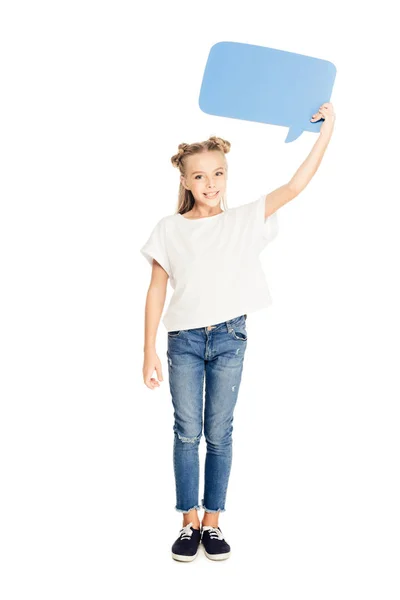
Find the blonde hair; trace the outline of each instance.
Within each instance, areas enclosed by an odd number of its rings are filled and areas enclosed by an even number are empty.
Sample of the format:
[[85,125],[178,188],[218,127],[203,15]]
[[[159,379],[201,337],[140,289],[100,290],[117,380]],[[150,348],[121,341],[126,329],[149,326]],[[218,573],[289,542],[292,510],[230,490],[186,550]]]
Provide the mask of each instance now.
[[[191,144],[181,143],[178,147],[178,153],[171,157],[171,162],[173,166],[179,169],[181,175],[185,177],[186,173],[186,157],[204,152],[217,150],[227,154],[230,150],[231,145],[230,142],[219,137],[211,136],[208,140],[201,142]],[[186,189],[180,181],[178,197],[178,203],[176,213],[184,214],[192,209],[195,203],[195,200],[191,191]],[[225,210],[227,209],[225,197],[221,199]]]

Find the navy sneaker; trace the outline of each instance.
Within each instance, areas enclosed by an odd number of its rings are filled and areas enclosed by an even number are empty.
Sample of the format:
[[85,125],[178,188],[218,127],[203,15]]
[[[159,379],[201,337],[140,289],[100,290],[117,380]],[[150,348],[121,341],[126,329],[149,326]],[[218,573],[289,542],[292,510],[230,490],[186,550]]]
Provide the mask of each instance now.
[[180,530],[179,536],[172,546],[172,558],[179,561],[191,561],[196,558],[201,539],[201,533],[200,529],[194,529],[192,526],[192,522],[190,522]]
[[215,560],[223,560],[229,558],[231,548],[224,538],[221,529],[218,527],[204,526],[202,529],[202,537],[201,541],[203,545],[206,556],[210,559]]

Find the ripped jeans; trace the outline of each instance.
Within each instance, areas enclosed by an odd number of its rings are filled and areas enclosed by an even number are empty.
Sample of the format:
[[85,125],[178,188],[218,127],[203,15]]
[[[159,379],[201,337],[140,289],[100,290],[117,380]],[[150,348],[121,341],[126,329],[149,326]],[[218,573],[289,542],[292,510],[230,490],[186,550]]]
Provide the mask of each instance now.
[[[170,392],[174,409],[174,441],[173,454],[176,491],[176,511],[186,513],[193,509],[204,508],[205,512],[225,511],[225,503],[232,460],[232,448],[233,414],[238,395],[247,343],[246,314],[212,326],[168,332],[168,347],[167,354]],[[199,484],[199,445],[202,434],[203,420],[203,388],[205,382],[204,434],[207,447],[205,463],[204,494],[201,505],[198,504]]]

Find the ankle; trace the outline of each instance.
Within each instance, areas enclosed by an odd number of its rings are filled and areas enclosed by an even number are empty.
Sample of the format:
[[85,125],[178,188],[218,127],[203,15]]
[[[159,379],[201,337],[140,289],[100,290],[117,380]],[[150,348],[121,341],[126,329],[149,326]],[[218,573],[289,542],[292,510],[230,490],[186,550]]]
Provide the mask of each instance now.
[[202,526],[209,526],[217,528],[219,525],[218,521],[220,516],[220,511],[209,512],[205,511],[203,515]]
[[200,522],[197,510],[193,510],[183,516],[183,528],[191,522],[193,527],[193,528],[198,529],[200,528]]
[[192,522],[192,527],[195,529],[200,529],[201,525],[200,526],[200,522],[189,521],[187,522],[184,521],[182,526],[184,527],[188,525],[188,523]]
[[182,515],[183,523],[183,528],[191,522],[193,527],[196,528],[200,528],[200,523],[199,519],[198,510],[194,508],[187,512]]
[[203,519],[202,523],[202,527],[206,526],[217,527],[218,527],[218,520],[204,519]]

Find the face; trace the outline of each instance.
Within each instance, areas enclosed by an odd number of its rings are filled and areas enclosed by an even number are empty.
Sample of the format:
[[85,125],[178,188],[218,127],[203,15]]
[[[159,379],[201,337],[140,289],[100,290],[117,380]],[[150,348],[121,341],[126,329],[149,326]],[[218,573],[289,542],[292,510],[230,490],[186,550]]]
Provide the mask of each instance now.
[[[185,188],[191,190],[196,202],[199,206],[215,207],[219,205],[225,193],[227,174],[225,157],[224,152],[218,151],[208,151],[186,157],[185,165],[186,169],[186,177],[181,177],[181,181]],[[207,195],[212,193],[217,195]]]

